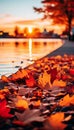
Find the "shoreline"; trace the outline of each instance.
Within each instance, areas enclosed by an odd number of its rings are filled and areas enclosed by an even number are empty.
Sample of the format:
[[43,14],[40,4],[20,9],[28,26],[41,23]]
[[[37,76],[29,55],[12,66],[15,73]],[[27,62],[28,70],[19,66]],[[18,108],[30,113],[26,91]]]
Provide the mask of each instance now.
[[35,40],[36,41],[40,41],[44,40],[44,42],[47,41],[51,40],[50,41],[53,39],[54,40],[64,40],[60,38],[51,38],[53,37],[49,38],[41,38],[37,37],[39,38],[0,38],[0,41],[9,42],[12,40],[13,41],[17,41],[17,42],[21,41],[25,41],[23,40],[27,41],[31,39],[34,41]]
[[64,44],[59,48],[47,55],[45,55],[49,57],[52,56],[60,55],[63,56],[65,54],[70,55],[74,55],[74,42],[72,41],[64,40]]
[[[67,40],[64,40],[64,44],[59,48],[49,54],[48,54],[43,57],[42,57],[34,62],[34,63],[29,65],[22,69],[28,69],[30,67],[35,65],[37,61],[43,60],[44,58],[49,57],[47,58],[58,56],[58,55],[63,56],[66,54],[67,55],[74,55],[74,42],[71,42]],[[7,86],[7,83],[2,81],[1,77],[0,79],[0,88],[3,88],[6,84]],[[15,73],[13,73],[9,76],[6,77],[11,77],[12,75],[17,73],[19,70],[18,68],[18,71]]]

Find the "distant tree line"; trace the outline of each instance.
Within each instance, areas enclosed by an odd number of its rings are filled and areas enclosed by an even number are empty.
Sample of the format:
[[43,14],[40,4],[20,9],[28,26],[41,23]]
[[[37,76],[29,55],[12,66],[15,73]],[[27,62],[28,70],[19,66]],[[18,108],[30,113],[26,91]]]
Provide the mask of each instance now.
[[38,36],[40,33],[40,29],[38,28],[33,28],[31,33],[30,35],[28,27],[25,27],[21,33],[20,30],[20,29],[17,25],[14,29],[14,36],[17,37],[28,37],[33,36],[31,37],[36,36]]

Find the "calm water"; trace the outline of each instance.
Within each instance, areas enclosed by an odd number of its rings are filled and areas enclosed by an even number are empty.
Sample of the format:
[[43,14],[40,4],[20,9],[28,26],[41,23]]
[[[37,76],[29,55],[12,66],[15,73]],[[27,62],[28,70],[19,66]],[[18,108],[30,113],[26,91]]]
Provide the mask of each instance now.
[[60,39],[0,39],[0,76],[3,75],[7,75],[7,76],[13,73],[14,73],[21,67],[23,68],[34,62],[34,60],[36,60],[44,56],[49,53],[50,53],[60,47],[63,43]]

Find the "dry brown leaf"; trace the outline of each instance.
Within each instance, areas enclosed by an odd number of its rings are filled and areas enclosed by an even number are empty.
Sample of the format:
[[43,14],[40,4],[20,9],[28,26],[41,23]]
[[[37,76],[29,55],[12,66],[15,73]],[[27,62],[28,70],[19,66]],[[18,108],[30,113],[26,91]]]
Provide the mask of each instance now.
[[20,121],[25,125],[30,123],[34,121],[42,122],[46,119],[43,117],[39,115],[41,114],[40,111],[38,109],[30,110],[29,109],[27,110],[22,113],[15,112],[15,114],[18,120]]

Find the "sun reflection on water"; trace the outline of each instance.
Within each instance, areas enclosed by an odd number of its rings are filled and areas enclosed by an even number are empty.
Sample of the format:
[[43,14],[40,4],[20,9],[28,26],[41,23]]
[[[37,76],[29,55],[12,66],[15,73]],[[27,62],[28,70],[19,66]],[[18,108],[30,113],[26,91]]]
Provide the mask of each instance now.
[[3,39],[1,40],[0,38],[0,75],[8,75],[12,73],[15,73],[20,67],[24,68],[30,64],[34,63],[34,61],[50,53],[55,50],[61,46],[62,46],[63,42],[61,39]]
[[33,60],[32,57],[32,39],[29,39],[29,60],[32,61]]

